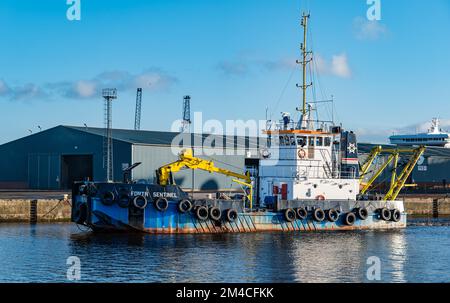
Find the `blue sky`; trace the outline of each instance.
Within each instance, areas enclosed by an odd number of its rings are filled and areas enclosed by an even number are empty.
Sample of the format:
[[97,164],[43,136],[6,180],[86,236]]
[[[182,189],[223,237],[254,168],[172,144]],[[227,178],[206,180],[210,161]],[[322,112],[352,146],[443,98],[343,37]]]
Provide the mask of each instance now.
[[113,126],[119,128],[133,128],[134,122],[135,88],[143,86],[142,129],[169,130],[173,121],[181,117],[182,97],[187,94],[192,96],[192,111],[201,111],[204,119],[233,120],[264,119],[267,106],[275,119],[283,111],[294,112],[300,101],[300,92],[294,85],[300,81],[300,70],[294,70],[293,62],[299,57],[299,46],[301,39],[300,16],[303,9],[311,10],[311,38],[320,86],[316,86],[317,100],[334,96],[337,117],[347,129],[358,131],[361,141],[383,142],[391,132],[427,127],[424,123],[437,115],[450,129],[450,2],[446,0],[381,0],[381,21],[369,22],[366,17],[367,0],[311,0],[307,1],[279,0],[81,0],[81,21],[69,21],[66,17],[66,0],[1,0],[0,5],[0,106],[0,144],[28,134],[28,128],[36,133],[38,125],[45,129],[61,124],[103,126],[103,103],[98,91],[105,86],[116,86],[120,97],[113,106]]

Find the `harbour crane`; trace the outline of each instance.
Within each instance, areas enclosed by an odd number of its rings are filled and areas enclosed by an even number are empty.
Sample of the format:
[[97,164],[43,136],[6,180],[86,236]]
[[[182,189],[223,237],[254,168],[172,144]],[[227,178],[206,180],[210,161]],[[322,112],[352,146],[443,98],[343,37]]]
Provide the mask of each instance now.
[[140,130],[141,113],[142,99],[142,88],[138,88],[137,90],[136,99],[135,119],[135,124],[134,129],[136,130]]
[[253,187],[250,173],[242,174],[221,168],[215,166],[214,162],[195,157],[194,157],[191,149],[184,149],[179,155],[179,160],[163,166],[156,171],[157,179],[157,184],[164,186],[171,184],[175,184],[173,177],[173,174],[185,168],[189,169],[206,171],[210,173],[216,173],[231,177],[233,177],[232,181],[249,189],[249,193],[245,192],[246,196],[250,203],[250,208],[252,208],[253,200]]
[[[413,149],[409,148],[384,148],[381,146],[375,146],[372,150],[365,162],[361,165],[360,176],[360,180],[363,187],[361,191],[363,195],[367,193],[373,184],[388,166],[393,162],[390,186],[388,191],[383,198],[384,201],[391,201],[396,200],[401,190],[406,186],[415,186],[406,183],[413,170],[420,158],[426,150],[426,146],[421,146]],[[368,182],[363,182],[365,177],[369,174],[369,170],[377,156],[383,153],[389,154],[387,161],[377,170],[374,173]],[[398,175],[398,163],[401,154],[409,154],[411,156],[401,172]]]

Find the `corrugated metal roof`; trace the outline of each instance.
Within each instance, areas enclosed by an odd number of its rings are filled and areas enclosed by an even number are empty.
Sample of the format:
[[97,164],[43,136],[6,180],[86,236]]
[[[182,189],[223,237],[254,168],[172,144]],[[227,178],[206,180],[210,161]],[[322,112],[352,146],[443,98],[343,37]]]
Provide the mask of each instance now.
[[[235,136],[223,136],[203,134],[192,134],[184,133],[182,134],[175,132],[153,131],[139,130],[112,129],[112,139],[125,142],[132,144],[153,145],[172,145],[173,140],[178,136],[184,140],[189,140],[189,136],[195,147],[203,142],[207,139],[211,141],[216,141],[217,146],[221,140],[224,147],[225,146],[245,147],[257,148],[258,139],[256,138],[241,137]],[[100,136],[104,136],[105,132],[104,128],[83,127],[71,126],[62,126],[72,129]]]
[[[449,148],[437,147],[427,147],[425,152],[424,155],[426,157],[435,157],[450,158],[450,150]],[[360,152],[363,153],[369,153],[373,148],[377,146],[381,146],[384,148],[394,148],[398,147],[396,145],[378,144],[359,143],[358,146]],[[409,148],[407,147],[399,147],[402,148]]]

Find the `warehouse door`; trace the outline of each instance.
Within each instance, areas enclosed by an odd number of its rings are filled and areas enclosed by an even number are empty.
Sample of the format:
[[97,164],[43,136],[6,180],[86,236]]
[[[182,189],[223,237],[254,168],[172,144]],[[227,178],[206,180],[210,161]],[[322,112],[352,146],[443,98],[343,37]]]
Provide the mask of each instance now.
[[52,190],[60,188],[59,179],[59,169],[60,165],[59,160],[59,156],[54,154],[28,154],[28,180],[29,188],[34,189]]
[[89,180],[93,180],[93,155],[63,155],[61,163],[62,163],[61,172],[61,189],[71,189],[73,182],[80,181]]

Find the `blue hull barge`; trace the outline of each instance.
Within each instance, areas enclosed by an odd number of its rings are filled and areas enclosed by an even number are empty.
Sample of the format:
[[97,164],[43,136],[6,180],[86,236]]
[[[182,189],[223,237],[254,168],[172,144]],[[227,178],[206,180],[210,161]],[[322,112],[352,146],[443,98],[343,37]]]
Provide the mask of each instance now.
[[[316,99],[309,103],[307,90],[313,83],[307,77],[307,66],[312,60],[313,53],[307,50],[307,27],[310,16],[303,14],[302,21],[304,36],[302,47],[302,60],[296,61],[303,68],[303,83],[299,86],[303,91],[302,106],[297,109],[300,113],[300,119],[293,121],[289,112],[283,112],[279,122],[267,121],[267,128],[264,132],[267,140],[264,148],[259,151],[259,165],[255,176],[238,173],[216,167],[212,161],[194,157],[192,151],[182,150],[178,161],[165,165],[157,170],[157,184],[139,184],[125,179],[122,183],[108,182],[104,183],[92,182],[75,183],[73,187],[72,221],[89,227],[96,231],[134,231],[165,234],[271,232],[298,232],[336,230],[392,229],[405,228],[407,217],[402,201],[396,199],[425,149],[421,147],[414,149],[384,149],[380,146],[375,148],[363,164],[359,162],[356,135],[350,131],[345,131],[333,121],[319,120]],[[234,181],[247,188],[243,200],[217,200],[209,199],[193,200],[174,183],[173,175],[182,169],[198,169],[212,173],[219,173],[232,177]],[[369,195],[374,183],[387,167],[392,173],[389,190],[382,199],[372,199]],[[379,169],[372,167],[377,156],[384,153],[387,158]],[[401,152],[410,155],[410,159],[406,164]]]
[[288,201],[278,203],[273,210],[265,208],[254,210],[245,209],[242,201],[232,200],[202,200],[192,201],[188,199],[188,195],[176,186],[166,186],[138,184],[110,183],[79,183],[74,186],[72,209],[72,221],[89,227],[95,231],[131,231],[162,234],[223,233],[272,232],[298,232],[338,230],[396,229],[406,227],[407,216],[401,201],[386,202],[380,201]]

